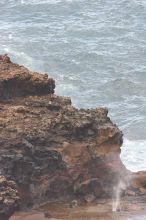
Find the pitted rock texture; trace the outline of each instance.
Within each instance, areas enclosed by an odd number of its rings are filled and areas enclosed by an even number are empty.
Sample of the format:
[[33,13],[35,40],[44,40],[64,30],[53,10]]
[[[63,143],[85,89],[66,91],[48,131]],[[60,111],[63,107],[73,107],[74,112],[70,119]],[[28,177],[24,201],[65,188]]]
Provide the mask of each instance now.
[[[120,148],[123,142],[122,133],[116,125],[114,125],[108,116],[108,111],[106,108],[88,109],[77,109],[72,106],[70,98],[53,95],[53,90],[49,89],[49,79],[37,73],[31,73],[28,70],[13,63],[7,58],[0,58],[0,82],[3,100],[0,101],[0,170],[3,175],[16,181],[18,187],[22,205],[31,206],[50,200],[71,200],[75,198],[85,199],[89,198],[93,198],[97,199],[103,197],[112,196],[113,188],[121,180],[127,184],[127,180],[132,173],[125,168],[120,159]],[[11,77],[11,88],[14,88],[13,96],[7,95],[9,90],[5,83]],[[39,88],[48,88],[40,91],[36,86],[35,82],[39,82]],[[22,90],[20,88],[20,81],[16,79],[17,72],[21,80]],[[30,78],[25,77],[25,73],[30,76]],[[19,94],[15,91],[19,89]]]
[[11,215],[18,209],[19,205],[19,198],[16,185],[14,181],[8,181],[4,176],[0,176],[0,220],[8,220]]
[[130,176],[130,183],[129,187],[131,191],[134,191],[136,195],[145,195],[146,197],[146,171],[138,171],[140,172],[132,173]]
[[5,54],[0,56],[0,100],[6,100],[13,97],[18,96],[18,97],[32,95],[39,95],[51,93],[54,93],[55,83],[53,79],[52,78],[48,78],[47,74],[42,75],[34,72],[30,72],[27,68],[18,65],[11,62],[10,58]]

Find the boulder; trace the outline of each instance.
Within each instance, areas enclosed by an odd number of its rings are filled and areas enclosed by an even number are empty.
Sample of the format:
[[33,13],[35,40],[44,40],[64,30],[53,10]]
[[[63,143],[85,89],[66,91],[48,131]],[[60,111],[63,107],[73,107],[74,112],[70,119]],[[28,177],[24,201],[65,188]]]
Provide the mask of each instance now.
[[136,191],[136,195],[146,195],[146,171],[141,171],[133,173],[130,175],[130,186],[129,186],[135,193]]

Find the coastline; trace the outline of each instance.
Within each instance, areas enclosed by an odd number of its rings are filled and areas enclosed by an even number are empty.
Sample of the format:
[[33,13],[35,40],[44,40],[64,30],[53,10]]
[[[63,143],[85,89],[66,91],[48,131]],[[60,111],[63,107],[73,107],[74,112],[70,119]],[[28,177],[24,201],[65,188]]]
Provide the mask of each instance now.
[[[115,201],[114,211],[120,210],[120,200],[124,195],[130,196],[134,199],[139,196],[146,196],[146,172],[141,172],[133,173],[125,167],[120,158],[121,148],[123,141],[123,136],[122,132],[117,125],[112,122],[108,115],[108,109],[103,107],[92,109],[78,109],[73,106],[69,97],[56,96],[55,91],[55,80],[51,78],[46,74],[42,74],[30,71],[26,68],[12,62],[6,54],[0,56],[0,107],[1,115],[0,120],[1,140],[0,157],[1,177],[2,181],[0,186],[3,191],[0,195],[2,207],[0,214],[6,220],[18,209],[18,201],[20,210],[28,209],[32,210],[45,202],[54,201],[60,202],[64,200],[64,204],[49,204],[48,210],[52,206],[51,212],[56,211],[52,217],[59,218],[70,218],[71,213],[79,209],[79,217],[82,209],[80,205],[74,209],[70,209],[69,206],[62,208],[66,203],[76,207],[79,201],[83,201],[87,204],[90,203],[95,204],[100,202],[104,198],[104,204],[100,204],[94,209],[102,209],[105,214],[105,207],[109,207],[107,203],[110,198],[114,197]],[[44,218],[41,213],[34,213],[33,218]],[[6,179],[15,181],[11,189],[8,180]],[[62,214],[58,212],[58,208],[63,211]],[[63,215],[69,212],[69,217]],[[14,184],[16,186],[15,193],[13,188]],[[84,206],[83,213],[87,210]],[[9,198],[6,197],[9,190]],[[108,211],[112,210],[110,201],[110,208]],[[95,212],[97,217],[99,212]],[[30,217],[24,216],[25,219]]]
[[[80,206],[74,208],[70,208],[68,204],[61,203],[57,203],[49,204],[44,207],[41,207],[40,210],[36,211],[32,211],[23,213],[16,213],[12,218],[11,216],[10,220],[20,220],[18,219],[26,220],[43,220],[47,219],[54,220],[80,220],[84,219],[91,220],[131,220],[135,219],[144,220],[146,217],[146,196],[142,201],[141,197],[139,198],[135,198],[135,200],[132,199],[134,198],[128,198],[128,200],[122,198],[122,207],[121,211],[117,212],[112,212],[112,201],[110,200],[105,200],[107,201],[102,200],[97,202],[97,203],[86,204],[78,205]],[[43,215],[46,211],[49,213],[51,213],[52,217],[47,218]]]

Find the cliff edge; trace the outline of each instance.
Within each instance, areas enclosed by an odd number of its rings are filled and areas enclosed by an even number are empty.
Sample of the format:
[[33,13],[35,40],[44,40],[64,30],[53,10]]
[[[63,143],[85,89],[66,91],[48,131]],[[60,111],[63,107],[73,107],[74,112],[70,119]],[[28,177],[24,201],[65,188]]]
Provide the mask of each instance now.
[[[55,84],[54,80],[45,75],[29,71],[25,67],[12,63],[10,59],[7,55],[1,55],[0,58],[0,168],[1,174],[17,183],[20,199],[21,197],[21,206],[32,207],[45,201],[58,200],[71,200],[75,198],[83,199],[88,201],[90,198],[95,199],[112,196],[114,188],[122,180],[127,189],[133,191],[138,194],[141,190],[143,194],[146,190],[145,171],[141,174],[133,174],[125,168],[120,158],[121,146],[123,141],[122,137],[122,133],[116,125],[114,125],[108,116],[108,111],[106,108],[88,109],[77,109],[72,106],[70,98],[58,96],[54,95]],[[139,181],[138,175],[145,181]],[[134,179],[138,179],[136,185]]]

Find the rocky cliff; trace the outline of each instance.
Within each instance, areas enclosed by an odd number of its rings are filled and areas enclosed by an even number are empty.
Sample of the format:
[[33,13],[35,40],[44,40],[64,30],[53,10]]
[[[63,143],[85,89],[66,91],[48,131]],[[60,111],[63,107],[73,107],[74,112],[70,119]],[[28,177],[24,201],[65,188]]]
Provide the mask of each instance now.
[[[29,207],[46,201],[55,199],[60,200],[70,200],[76,197],[87,200],[90,198],[97,199],[103,197],[112,196],[113,190],[113,186],[116,186],[121,179],[127,187],[129,185],[129,181],[132,173],[126,169],[120,159],[120,148],[122,144],[122,133],[116,125],[114,125],[108,116],[108,111],[106,108],[88,109],[77,109],[72,106],[70,98],[66,97],[62,97],[54,95],[55,84],[54,80],[45,75],[32,72],[22,66],[12,63],[6,54],[0,57],[0,168],[1,174],[13,180],[17,183],[19,194],[21,198],[21,204]],[[136,185],[130,186],[132,191]],[[143,184],[144,189],[146,185]]]

